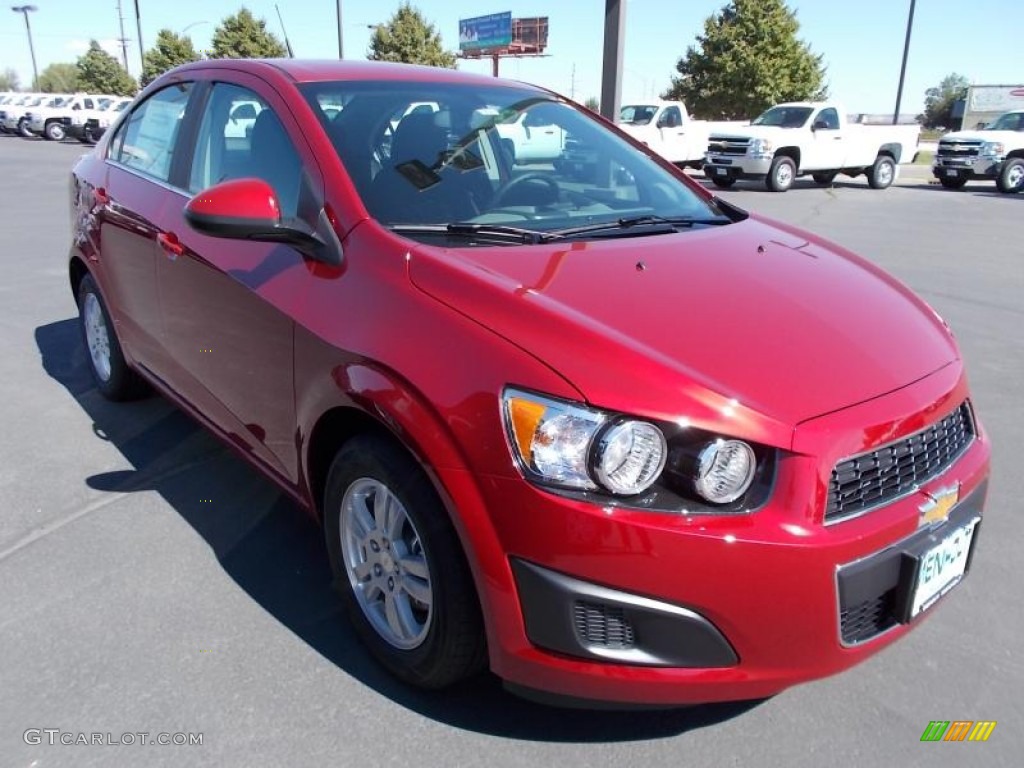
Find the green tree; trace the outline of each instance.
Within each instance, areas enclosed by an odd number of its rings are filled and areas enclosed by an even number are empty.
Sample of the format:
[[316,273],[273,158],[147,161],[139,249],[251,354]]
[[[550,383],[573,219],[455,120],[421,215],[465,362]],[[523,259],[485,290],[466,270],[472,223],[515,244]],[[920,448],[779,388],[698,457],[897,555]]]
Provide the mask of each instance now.
[[20,79],[17,72],[11,68],[6,68],[0,75],[0,91],[6,92],[17,91],[19,87]]
[[600,107],[600,103],[598,98],[594,96],[591,96],[584,101],[584,106],[588,109],[594,112],[599,112]]
[[160,75],[180,65],[194,61],[200,58],[193,45],[191,38],[177,35],[172,30],[164,28],[159,31],[154,46],[144,53],[143,71],[140,80],[142,87],[146,86]]
[[928,88],[925,95],[925,111],[919,118],[926,128],[951,128],[955,119],[952,116],[954,104],[957,100],[965,98],[969,82],[967,78],[956,73],[952,73],[944,78],[937,87]]
[[79,58],[77,64],[78,76],[77,89],[91,93],[130,96],[137,92],[138,84],[113,56],[105,52],[95,40],[91,40],[88,52]]
[[267,30],[265,19],[256,19],[249,10],[243,7],[236,15],[225,17],[213,34],[211,58],[284,58],[287,54],[285,46],[275,35]]
[[79,73],[78,66],[74,63],[54,63],[47,66],[39,75],[36,86],[37,90],[46,93],[72,93],[78,90],[78,83]]
[[820,99],[827,97],[822,56],[813,54],[809,46],[798,38],[799,25],[795,13],[788,8],[783,0],[732,0],[717,13],[705,19],[703,35],[698,35],[696,46],[691,45],[676,66],[678,72],[664,98],[684,101],[692,113],[702,117],[739,119],[755,116],[773,104],[785,101]]
[[376,25],[366,57],[370,60],[418,64],[450,68],[456,68],[456,54],[444,49],[441,36],[432,23],[427,22],[419,10],[407,2],[402,4],[387,23]]

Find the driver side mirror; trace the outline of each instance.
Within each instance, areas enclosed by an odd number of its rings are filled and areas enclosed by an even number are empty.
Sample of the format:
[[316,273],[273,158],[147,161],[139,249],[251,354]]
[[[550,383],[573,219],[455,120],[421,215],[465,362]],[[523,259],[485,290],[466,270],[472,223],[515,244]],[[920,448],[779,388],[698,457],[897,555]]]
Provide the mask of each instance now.
[[812,131],[823,130],[828,130],[830,127],[827,121],[821,119],[815,120],[812,126]]
[[[310,258],[340,266],[342,256],[340,243],[329,222],[325,213],[321,210],[320,225],[315,230],[299,218],[282,219],[278,197],[270,184],[260,178],[243,178],[218,184],[197,194],[185,205],[184,216],[190,227],[200,233],[213,237],[288,244]],[[325,226],[330,230],[325,236],[320,232]]]

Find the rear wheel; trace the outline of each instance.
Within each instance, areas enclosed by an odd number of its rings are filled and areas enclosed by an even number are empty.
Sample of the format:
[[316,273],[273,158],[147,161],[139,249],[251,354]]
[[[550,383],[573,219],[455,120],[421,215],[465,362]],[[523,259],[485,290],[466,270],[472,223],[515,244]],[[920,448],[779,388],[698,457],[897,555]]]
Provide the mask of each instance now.
[[17,131],[22,137],[27,138],[31,138],[35,135],[31,131],[29,127],[28,121],[23,117],[18,123],[17,127]]
[[886,189],[894,182],[896,174],[896,165],[893,159],[886,155],[879,155],[867,173],[869,186],[873,189]]
[[44,135],[46,139],[54,141],[62,141],[66,135],[66,131],[62,123],[58,121],[52,121],[44,127]]
[[422,688],[442,688],[480,671],[485,661],[484,633],[475,589],[457,536],[429,479],[411,456],[391,440],[375,435],[360,435],[345,443],[333,461],[328,477],[324,505],[325,537],[334,578],[356,630],[372,654],[397,677]]
[[725,189],[731,188],[736,183],[736,179],[732,177],[722,177],[711,175],[711,181],[714,186]]
[[1004,163],[1001,171],[996,183],[998,190],[1003,193],[1014,193],[1024,190],[1024,158],[1011,158]]
[[962,177],[957,177],[953,178],[947,177],[940,177],[939,182],[944,188],[951,189],[960,189],[964,187],[968,180]]
[[832,184],[837,175],[837,172],[820,172],[812,174],[813,180],[818,184],[827,186]]
[[793,160],[786,156],[780,156],[773,160],[765,182],[768,189],[774,192],[786,192],[792,185],[796,176],[796,166]]
[[147,388],[140,376],[128,367],[104,301],[92,276],[87,274],[79,284],[78,297],[80,323],[91,373],[98,389],[108,399],[118,401],[133,399],[146,393]]

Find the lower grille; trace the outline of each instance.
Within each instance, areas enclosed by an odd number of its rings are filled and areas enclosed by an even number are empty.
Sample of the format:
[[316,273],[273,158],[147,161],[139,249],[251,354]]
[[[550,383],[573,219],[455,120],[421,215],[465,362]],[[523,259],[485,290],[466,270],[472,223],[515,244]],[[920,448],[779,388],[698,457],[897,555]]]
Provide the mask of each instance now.
[[844,643],[851,645],[868,640],[890,628],[898,623],[893,611],[895,590],[890,590],[883,594],[841,609],[840,618],[841,637]]
[[635,644],[633,625],[625,617],[622,608],[577,600],[573,607],[573,618],[576,631],[581,640],[590,645],[618,649],[632,648]]
[[961,455],[973,439],[975,431],[968,403],[964,402],[951,414],[925,430],[867,453],[839,462],[832,472],[825,515],[825,523],[838,521],[881,505],[901,496],[945,470]]

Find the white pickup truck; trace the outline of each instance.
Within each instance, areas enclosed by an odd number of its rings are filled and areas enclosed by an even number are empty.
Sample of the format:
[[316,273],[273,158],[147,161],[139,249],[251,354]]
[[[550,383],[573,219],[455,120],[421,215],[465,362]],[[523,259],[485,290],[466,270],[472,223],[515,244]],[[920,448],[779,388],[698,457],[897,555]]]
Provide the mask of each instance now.
[[705,160],[709,136],[712,130],[721,131],[735,129],[748,125],[748,122],[710,122],[691,118],[684,104],[677,101],[651,101],[640,103],[633,103],[622,106],[616,124],[622,130],[677,166],[701,168]]
[[913,162],[920,131],[919,125],[864,125],[847,123],[844,110],[838,104],[823,102],[796,102],[776,105],[753,120],[748,128],[734,132],[714,132],[710,135],[704,174],[718,187],[729,188],[739,179],[763,180],[770,191],[781,192],[788,190],[798,176],[811,175],[816,183],[827,185],[840,173],[849,176],[865,175],[871,189],[886,189],[897,177],[899,164]]
[[943,187],[955,189],[962,188],[971,179],[994,179],[999,192],[1008,193],[1024,191],[1024,110],[1013,110],[1002,115],[983,129],[950,133],[940,138],[933,168],[933,173]]
[[60,141],[66,137],[75,116],[92,117],[101,105],[101,100],[116,98],[111,96],[99,96],[87,94],[75,94],[32,109],[28,114],[28,129],[32,134],[44,137],[49,140]]

